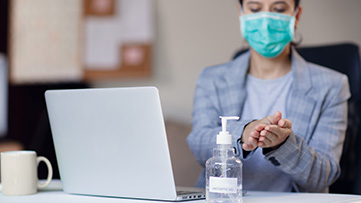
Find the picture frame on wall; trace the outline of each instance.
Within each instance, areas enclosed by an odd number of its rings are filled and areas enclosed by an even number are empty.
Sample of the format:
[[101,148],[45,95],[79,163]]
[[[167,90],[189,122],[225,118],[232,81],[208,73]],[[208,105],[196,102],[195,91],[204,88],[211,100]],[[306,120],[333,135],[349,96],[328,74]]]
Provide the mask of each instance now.
[[82,5],[81,1],[75,0],[59,0],[55,1],[41,0],[11,0],[9,7],[9,46],[8,50],[9,64],[9,79],[11,83],[16,84],[50,83],[63,82],[77,82],[83,80],[83,66],[81,61],[82,53],[81,45],[83,39],[82,22]]
[[[103,79],[130,78],[148,77],[151,75],[152,57],[153,27],[153,0],[86,0],[84,3],[85,42],[84,40],[84,63],[85,67],[84,74],[84,80],[89,81]],[[90,5],[97,5],[102,7],[98,13],[93,11],[97,9],[90,10]]]

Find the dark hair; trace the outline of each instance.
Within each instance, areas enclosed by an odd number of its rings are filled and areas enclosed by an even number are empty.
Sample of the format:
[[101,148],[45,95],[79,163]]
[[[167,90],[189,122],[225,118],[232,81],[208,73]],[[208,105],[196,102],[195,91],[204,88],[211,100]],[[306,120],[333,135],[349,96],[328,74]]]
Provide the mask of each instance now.
[[[295,2],[295,9],[299,6],[300,0],[294,0]],[[239,0],[240,3],[243,7],[243,0]]]

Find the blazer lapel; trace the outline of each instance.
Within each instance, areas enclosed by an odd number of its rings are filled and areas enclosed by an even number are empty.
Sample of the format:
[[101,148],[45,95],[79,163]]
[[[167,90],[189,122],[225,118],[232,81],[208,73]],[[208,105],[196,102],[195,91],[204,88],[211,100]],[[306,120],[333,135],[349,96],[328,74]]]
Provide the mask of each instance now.
[[312,85],[311,76],[309,71],[307,62],[293,49],[292,52],[292,68],[294,81],[293,83],[292,92],[288,102],[287,110],[286,114],[288,119],[292,121],[292,128],[294,133],[302,137],[306,140],[308,140],[311,133],[307,131],[309,131],[311,122],[312,116],[316,106],[316,99],[312,95]]
[[224,80],[221,81],[225,84],[217,84],[220,86],[224,86],[223,90],[225,91],[225,98],[223,98],[221,103],[223,112],[227,115],[232,116],[241,116],[245,99],[247,95],[245,87],[246,78],[248,71],[249,65],[250,51],[247,51],[239,57],[232,61],[229,66],[229,70],[224,76]]

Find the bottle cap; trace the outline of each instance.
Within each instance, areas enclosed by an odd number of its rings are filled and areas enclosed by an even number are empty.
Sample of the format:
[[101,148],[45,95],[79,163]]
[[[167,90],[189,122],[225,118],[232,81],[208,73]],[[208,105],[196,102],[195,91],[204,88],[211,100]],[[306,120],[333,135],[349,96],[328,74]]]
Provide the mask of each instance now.
[[230,120],[237,120],[240,118],[235,116],[230,117],[226,117],[220,116],[222,123],[222,129],[217,136],[217,144],[231,144],[232,142],[232,138],[231,134],[227,131],[227,121]]

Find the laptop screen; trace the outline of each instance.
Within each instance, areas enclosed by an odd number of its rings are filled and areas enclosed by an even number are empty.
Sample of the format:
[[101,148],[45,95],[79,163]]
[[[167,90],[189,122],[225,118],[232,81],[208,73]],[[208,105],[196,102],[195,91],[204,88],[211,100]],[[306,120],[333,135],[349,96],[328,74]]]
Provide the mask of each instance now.
[[155,87],[139,87],[135,88],[114,88],[71,90],[59,90],[47,91],[45,95],[60,174],[65,192],[71,193],[132,198],[175,200],[176,196],[175,186],[164,123],[158,91]]

